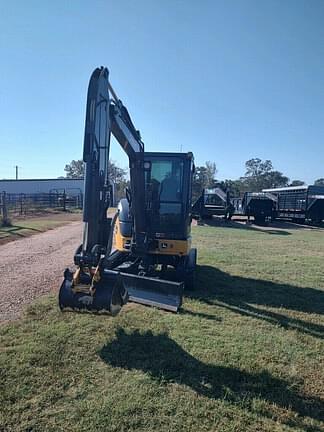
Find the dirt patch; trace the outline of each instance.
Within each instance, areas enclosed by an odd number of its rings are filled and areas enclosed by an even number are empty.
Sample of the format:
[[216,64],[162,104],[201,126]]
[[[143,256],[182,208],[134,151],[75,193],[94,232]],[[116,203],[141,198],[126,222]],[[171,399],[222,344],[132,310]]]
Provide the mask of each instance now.
[[23,308],[37,297],[53,290],[58,290],[63,278],[63,272],[66,267],[73,265],[73,256],[76,249],[81,242],[82,222],[74,222],[67,225],[29,237],[8,243],[0,246],[0,271],[2,276],[0,280],[0,321],[6,321],[18,318]]

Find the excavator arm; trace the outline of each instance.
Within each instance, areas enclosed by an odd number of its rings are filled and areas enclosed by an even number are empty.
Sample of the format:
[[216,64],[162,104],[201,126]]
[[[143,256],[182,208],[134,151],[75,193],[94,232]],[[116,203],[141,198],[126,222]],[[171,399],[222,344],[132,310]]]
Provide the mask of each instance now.
[[112,203],[111,190],[109,182],[109,159],[111,135],[113,135],[127,155],[129,159],[131,182],[131,192],[134,197],[132,201],[131,212],[134,218],[134,245],[140,241],[144,242],[144,236],[139,234],[145,232],[145,221],[142,210],[144,206],[144,177],[143,162],[144,144],[141,139],[140,134],[135,128],[127,110],[117,97],[109,81],[109,73],[107,68],[98,68],[93,73],[89,83],[86,114],[83,160],[85,164],[85,185],[83,219],[84,224],[83,241],[75,256],[75,264],[80,265],[97,265],[101,255],[107,253],[106,249],[110,232],[109,220],[107,216],[107,210]]

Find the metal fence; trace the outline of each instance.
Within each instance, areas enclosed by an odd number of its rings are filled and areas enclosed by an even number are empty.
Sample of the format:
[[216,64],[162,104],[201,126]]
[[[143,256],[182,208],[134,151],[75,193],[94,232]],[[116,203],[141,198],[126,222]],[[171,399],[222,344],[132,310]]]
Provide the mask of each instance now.
[[58,210],[65,211],[73,209],[82,209],[83,197],[82,193],[75,195],[69,195],[64,192],[62,193],[35,193],[37,194],[10,193],[2,192],[0,195],[0,216],[4,219],[14,216],[32,214],[54,210]]

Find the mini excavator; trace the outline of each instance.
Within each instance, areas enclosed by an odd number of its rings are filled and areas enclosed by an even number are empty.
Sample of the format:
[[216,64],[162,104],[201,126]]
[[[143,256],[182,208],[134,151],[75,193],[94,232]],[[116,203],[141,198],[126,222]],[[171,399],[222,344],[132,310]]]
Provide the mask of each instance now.
[[[145,152],[140,133],[135,127],[126,108],[116,94],[110,83],[108,69],[102,67],[95,70],[90,79],[87,98],[83,159],[85,166],[85,182],[83,212],[83,241],[74,254],[75,271],[65,270],[64,279],[59,292],[59,306],[61,310],[71,310],[108,313],[116,316],[127,301],[131,301],[176,312],[181,306],[184,288],[193,288],[197,254],[197,250],[191,247],[191,195],[194,164],[192,153],[173,153]],[[130,173],[130,187],[126,191],[126,197],[119,202],[117,212],[114,217],[108,217],[108,210],[113,204],[113,189],[109,179],[108,165],[111,139],[112,134],[128,156]]]

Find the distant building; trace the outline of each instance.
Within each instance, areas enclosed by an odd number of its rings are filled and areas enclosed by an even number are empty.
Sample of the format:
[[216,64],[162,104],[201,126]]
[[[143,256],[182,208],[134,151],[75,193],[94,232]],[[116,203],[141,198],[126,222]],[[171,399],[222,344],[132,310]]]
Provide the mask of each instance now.
[[26,194],[43,193],[65,193],[70,196],[75,195],[83,194],[84,188],[84,182],[83,178],[69,179],[71,178],[59,178],[55,179],[32,179],[10,180],[0,180],[0,192],[13,193],[22,193]]

